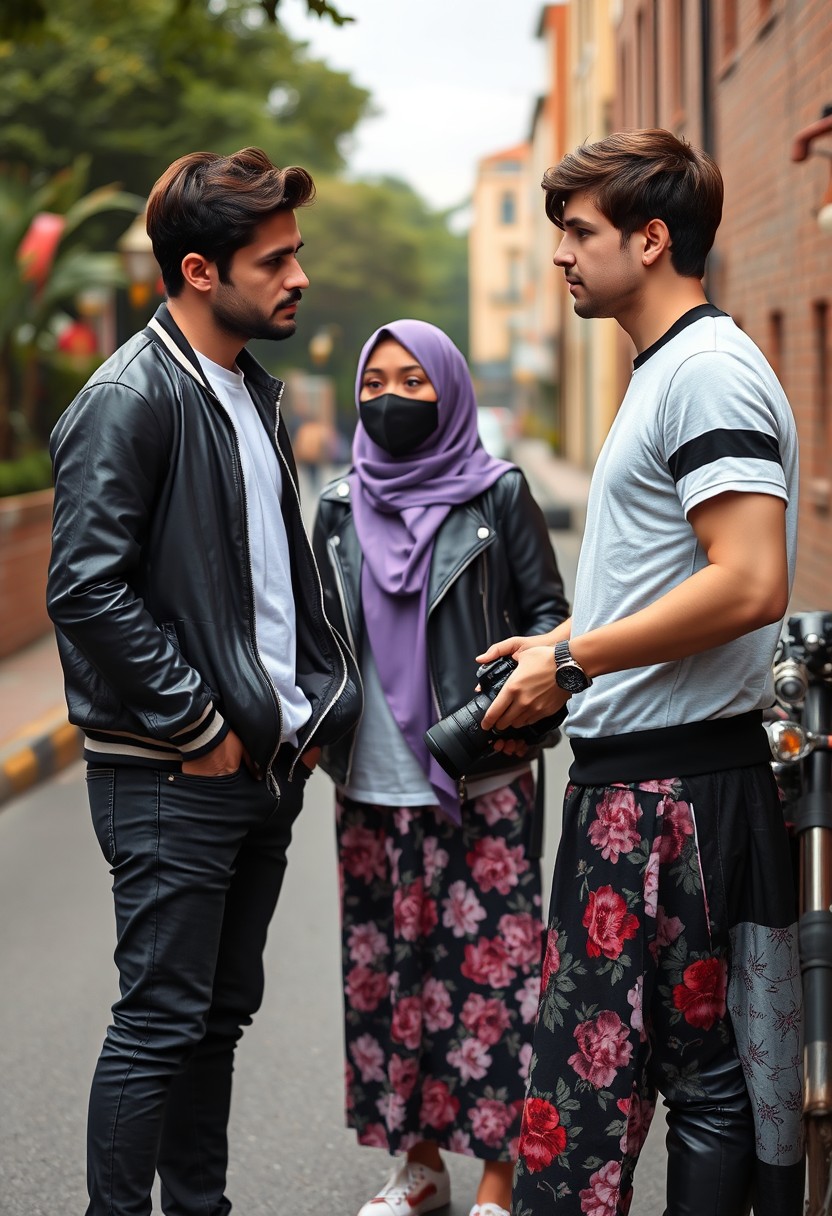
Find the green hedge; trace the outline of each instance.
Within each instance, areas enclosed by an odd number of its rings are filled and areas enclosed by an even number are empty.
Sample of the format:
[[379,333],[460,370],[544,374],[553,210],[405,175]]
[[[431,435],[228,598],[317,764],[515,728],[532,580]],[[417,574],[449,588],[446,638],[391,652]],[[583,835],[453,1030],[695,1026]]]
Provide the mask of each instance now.
[[50,456],[47,450],[33,452],[12,461],[0,461],[0,498],[48,488],[52,486],[52,473]]

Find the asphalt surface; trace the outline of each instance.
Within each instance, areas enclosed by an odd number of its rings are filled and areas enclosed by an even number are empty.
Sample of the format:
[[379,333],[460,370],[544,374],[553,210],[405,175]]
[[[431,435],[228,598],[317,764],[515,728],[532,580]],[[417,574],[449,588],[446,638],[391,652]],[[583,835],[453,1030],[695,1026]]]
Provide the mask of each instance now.
[[[0,1215],[5,1216],[82,1216],[85,1209],[84,1142],[88,1086],[118,986],[113,962],[114,928],[107,869],[90,826],[81,764],[11,801],[0,816]],[[384,1152],[359,1148],[343,1123],[343,1070],[337,891],[331,785],[323,774],[315,774],[307,788],[306,806],[296,828],[286,881],[266,952],[266,1002],[239,1047],[232,1118],[229,1193],[239,1216],[353,1216],[389,1171]],[[637,1173],[634,1214],[657,1216],[663,1211],[664,1137],[657,1118]],[[543,886],[548,888],[560,819],[559,805],[569,761],[568,745],[562,743],[551,756],[547,771],[547,847]],[[447,1216],[468,1216],[479,1172],[476,1162],[448,1155],[454,1197]],[[574,534],[558,533],[554,538],[570,591],[578,543]]]

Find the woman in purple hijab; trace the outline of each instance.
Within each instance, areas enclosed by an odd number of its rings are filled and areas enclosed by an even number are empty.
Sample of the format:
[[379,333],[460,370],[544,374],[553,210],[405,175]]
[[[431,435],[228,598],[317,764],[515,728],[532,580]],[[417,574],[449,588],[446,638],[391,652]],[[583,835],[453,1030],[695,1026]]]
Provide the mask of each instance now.
[[359,1142],[400,1154],[389,1180],[358,1216],[419,1216],[449,1203],[450,1183],[440,1149],[482,1159],[483,1174],[471,1216],[508,1216],[512,1175],[540,984],[541,901],[531,761],[535,755],[488,754],[456,785],[436,763],[424,743],[424,730],[473,696],[477,654],[504,635],[547,632],[569,613],[544,520],[519,469],[488,455],[478,438],[476,397],[464,357],[442,331],[420,320],[399,320],[375,332],[360,353],[356,389],[358,412],[351,473],[323,490],[314,535],[328,618],[356,654],[364,683],[365,711],[359,728],[325,751],[321,762],[335,782],[341,882],[348,1124],[356,1129]]

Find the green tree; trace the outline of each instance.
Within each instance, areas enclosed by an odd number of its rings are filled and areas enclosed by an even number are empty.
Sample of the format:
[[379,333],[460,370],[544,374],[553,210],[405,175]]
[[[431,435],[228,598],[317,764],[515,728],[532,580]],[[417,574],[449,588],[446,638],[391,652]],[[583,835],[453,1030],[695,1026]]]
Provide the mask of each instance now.
[[[82,157],[73,166],[40,183],[31,181],[24,172],[8,173],[0,179],[0,393],[0,460],[12,456],[15,437],[28,440],[33,416],[38,363],[36,342],[60,309],[70,304],[83,289],[122,286],[126,279],[116,254],[90,251],[84,236],[94,218],[114,212],[138,213],[145,200],[107,185],[85,194],[88,166]],[[39,273],[33,274],[33,266],[21,253],[21,244],[36,216],[45,213],[61,217],[55,247]],[[15,384],[14,368],[24,372]]]
[[[5,0],[0,13],[0,37],[35,36],[41,28],[51,7],[47,0]],[[327,18],[337,25],[343,25],[351,22],[355,19],[342,12],[327,0],[305,0],[308,11],[321,18]],[[281,0],[257,0],[251,6],[260,10],[266,20],[273,24],[278,21]],[[180,7],[183,12],[196,0],[180,0]],[[217,0],[211,6],[217,8]]]
[[343,167],[343,141],[369,109],[369,95],[343,74],[308,56],[280,27],[264,24],[261,9],[249,0],[227,0],[209,7],[195,0],[183,8],[179,0],[146,0],[130,6],[114,0],[51,0],[37,37],[0,43],[0,161],[54,172],[82,153],[90,156],[90,182],[93,187],[116,179],[127,188],[146,195],[156,177],[177,156],[202,147],[226,153],[246,145],[261,145],[278,164],[299,163],[317,172],[335,172]]

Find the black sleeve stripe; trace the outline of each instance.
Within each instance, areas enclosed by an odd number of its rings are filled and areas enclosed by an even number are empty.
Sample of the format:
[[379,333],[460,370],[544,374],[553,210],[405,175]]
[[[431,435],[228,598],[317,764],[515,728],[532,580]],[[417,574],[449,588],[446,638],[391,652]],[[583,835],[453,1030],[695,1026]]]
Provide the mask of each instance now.
[[668,459],[668,466],[675,483],[698,468],[725,458],[739,458],[765,460],[783,465],[778,442],[774,436],[752,430],[718,428],[705,433],[682,444]]

